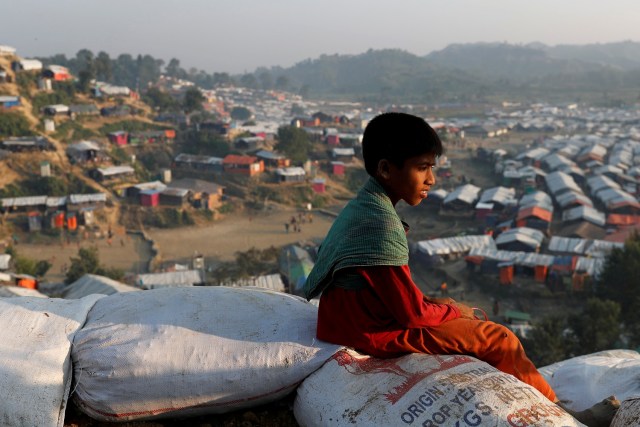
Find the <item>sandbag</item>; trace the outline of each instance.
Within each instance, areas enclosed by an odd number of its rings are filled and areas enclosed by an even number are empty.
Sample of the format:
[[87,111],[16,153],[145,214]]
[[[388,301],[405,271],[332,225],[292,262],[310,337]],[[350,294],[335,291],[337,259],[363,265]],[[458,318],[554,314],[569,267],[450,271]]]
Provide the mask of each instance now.
[[586,409],[601,401],[609,396],[614,395],[621,401],[635,397],[640,397],[640,354],[632,350],[611,350],[572,358],[540,369],[541,373],[555,391],[557,396],[569,409],[579,411]]
[[472,357],[460,355],[435,356],[422,354],[412,354],[393,359],[379,359],[359,354],[351,350],[341,350],[319,370],[311,375],[298,387],[294,405],[294,414],[299,424],[304,427],[321,426],[402,426],[406,425],[430,427],[439,426],[507,426],[511,427],[540,426],[583,426],[579,422],[532,387]]
[[2,395],[0,402],[0,424],[4,426],[62,426],[71,383],[71,365],[70,350],[74,335],[85,321],[88,311],[101,296],[92,295],[78,300],[68,300],[33,297],[0,298],[0,388]]
[[114,294],[99,301],[89,315],[86,325],[76,336],[73,352],[76,403],[89,416],[104,421],[136,420],[214,414],[271,402],[287,395],[307,376],[318,368],[341,347],[315,340],[317,308],[298,297],[273,291],[220,287],[189,287]]

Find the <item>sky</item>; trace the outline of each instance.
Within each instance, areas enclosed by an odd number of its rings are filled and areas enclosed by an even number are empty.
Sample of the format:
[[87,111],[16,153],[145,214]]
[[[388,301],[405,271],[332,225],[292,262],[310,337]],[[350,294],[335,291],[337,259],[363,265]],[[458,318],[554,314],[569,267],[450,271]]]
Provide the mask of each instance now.
[[73,57],[78,50],[85,48],[97,53],[104,50],[113,58],[123,53],[148,54],[166,62],[175,57],[184,69],[195,68],[208,72],[225,72],[236,74],[255,71],[256,67],[289,66],[307,59],[314,59],[323,54],[361,54],[370,49],[400,49],[422,56],[454,43],[499,42],[522,44],[541,42],[548,45],[602,43],[630,40],[640,42],[640,0],[315,0],[84,0],[0,0],[0,44],[15,47],[20,57],[49,56],[60,53]]

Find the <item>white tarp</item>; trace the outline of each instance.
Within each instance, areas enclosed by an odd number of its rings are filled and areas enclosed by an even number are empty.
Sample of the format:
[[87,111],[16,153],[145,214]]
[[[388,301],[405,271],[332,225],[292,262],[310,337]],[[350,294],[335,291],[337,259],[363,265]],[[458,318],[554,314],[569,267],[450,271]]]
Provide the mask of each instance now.
[[97,275],[87,274],[71,284],[65,287],[62,293],[62,297],[68,299],[75,299],[82,298],[88,295],[94,294],[111,295],[120,292],[127,292],[140,290],[141,289],[126,285],[121,283],[107,277]]
[[437,255],[445,255],[453,253],[462,253],[467,252],[473,248],[479,248],[496,249],[495,241],[490,235],[472,235],[470,236],[460,236],[427,240],[418,242],[416,246],[418,251],[426,254],[430,256]]
[[90,312],[85,326],[76,336],[72,353],[74,365],[75,391],[74,397],[79,407],[91,417],[108,421],[120,421],[221,413],[275,401],[292,392],[302,380],[316,370],[341,347],[316,340],[317,308],[300,298],[287,294],[262,290],[224,287],[187,287],[115,294],[100,300]]
[[34,289],[31,289],[18,286],[10,286],[0,285],[0,297],[4,298],[15,297],[33,297],[46,298],[47,296]]
[[412,354],[393,359],[377,359],[348,350],[341,350],[319,370],[310,376],[298,387],[294,407],[294,414],[299,425],[304,427],[345,426],[423,426],[427,427],[444,426],[583,426],[579,422],[532,387],[472,357],[461,355],[436,356],[423,354]]
[[627,399],[640,397],[640,354],[632,350],[608,350],[565,360],[539,369],[539,371],[555,391],[558,398],[565,402],[569,409],[580,411],[590,407],[611,395],[615,395],[618,400],[623,401]]
[[0,358],[2,362],[0,366],[0,388],[2,395],[0,402],[0,423],[5,426],[63,426],[65,410],[70,389],[72,369],[70,351],[74,335],[84,323],[88,312],[101,296],[94,295],[80,300],[69,300],[29,297],[0,298]]

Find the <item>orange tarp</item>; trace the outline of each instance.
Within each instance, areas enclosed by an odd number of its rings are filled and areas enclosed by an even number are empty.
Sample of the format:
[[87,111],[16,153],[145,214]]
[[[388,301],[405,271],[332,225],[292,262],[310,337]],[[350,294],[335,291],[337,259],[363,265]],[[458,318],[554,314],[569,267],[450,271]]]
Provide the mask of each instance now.
[[611,225],[622,226],[640,224],[640,215],[634,215],[612,214],[607,215],[607,224]]
[[545,282],[548,270],[548,267],[543,265],[536,265],[534,269],[534,275],[535,281],[542,283]]
[[499,279],[499,283],[502,285],[508,285],[513,283],[514,270],[513,266],[506,266],[500,268]]
[[537,206],[531,206],[533,207],[526,208],[519,211],[516,220],[517,221],[530,217],[535,217],[551,223],[552,217],[552,213],[549,211]]

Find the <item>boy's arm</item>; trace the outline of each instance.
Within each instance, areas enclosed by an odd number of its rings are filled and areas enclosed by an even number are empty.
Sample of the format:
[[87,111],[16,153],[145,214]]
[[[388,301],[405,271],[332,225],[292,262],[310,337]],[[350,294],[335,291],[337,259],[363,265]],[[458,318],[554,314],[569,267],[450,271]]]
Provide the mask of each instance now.
[[408,328],[415,328],[436,326],[446,321],[460,317],[460,311],[455,305],[434,303],[427,300],[411,278],[409,266],[387,266],[361,267],[356,270],[364,277],[401,326]]

